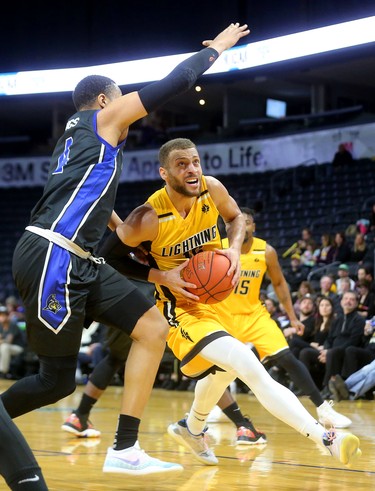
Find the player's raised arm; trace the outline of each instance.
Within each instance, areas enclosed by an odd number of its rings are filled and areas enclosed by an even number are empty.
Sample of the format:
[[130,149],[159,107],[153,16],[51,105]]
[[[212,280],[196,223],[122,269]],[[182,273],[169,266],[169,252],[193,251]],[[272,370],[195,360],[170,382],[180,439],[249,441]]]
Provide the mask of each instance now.
[[147,85],[138,92],[133,92],[111,101],[98,115],[98,129],[100,134],[112,143],[117,139],[116,143],[125,137],[127,129],[130,124],[158,108],[173,97],[188,90],[202,74],[210,68],[222,52],[234,46],[239,40],[250,32],[246,24],[241,26],[236,23],[231,24],[213,39],[202,42],[207,47],[177,65],[171,73],[161,80]]

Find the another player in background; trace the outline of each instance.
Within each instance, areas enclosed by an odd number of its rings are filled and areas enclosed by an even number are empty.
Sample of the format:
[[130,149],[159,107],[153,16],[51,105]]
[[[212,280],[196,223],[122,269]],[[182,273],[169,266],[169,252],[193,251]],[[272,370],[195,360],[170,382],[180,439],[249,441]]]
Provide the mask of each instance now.
[[185,291],[186,285],[181,278],[181,271],[186,265],[186,258],[202,250],[220,250],[221,242],[217,223],[219,215],[223,218],[228,236],[229,248],[217,251],[230,259],[231,265],[228,274],[234,272],[233,285],[237,284],[240,273],[240,254],[245,232],[245,221],[237,205],[224,186],[215,178],[203,175],[198,151],[194,143],[187,139],[178,138],[163,145],[159,151],[160,174],[166,186],[150,196],[146,203],[135,209],[107,240],[105,245],[106,255],[113,263],[117,261],[119,270],[125,274],[134,276],[134,262],[127,257],[132,248],[148,243],[151,268],[139,264],[139,278],[155,283],[157,304],[169,323],[168,345],[181,362],[180,369],[186,376],[198,379],[195,389],[195,399],[187,418],[169,426],[168,432],[177,442],[188,448],[199,461],[209,466],[219,462],[205,441],[204,434],[206,418],[228,385],[237,377],[249,386],[263,406],[272,414],[327,450],[345,465],[360,454],[358,438],[350,433],[327,432],[310,414],[291,391],[273,380],[254,354],[241,342],[229,334],[225,327],[231,317],[230,311],[220,319],[212,305],[202,304],[197,297]]
[[0,473],[4,478],[9,488],[13,491],[48,491],[48,489],[41,470],[28,444],[19,429],[11,419],[7,413],[0,398]]
[[[304,395],[308,395],[317,408],[318,419],[324,425],[331,425],[341,429],[350,426],[351,420],[335,411],[329,402],[324,401],[306,366],[295,357],[291,351],[284,335],[260,300],[260,290],[264,275],[268,274],[280,303],[282,303],[289,318],[291,327],[295,333],[302,333],[305,325],[296,318],[288,285],[283,275],[275,249],[264,240],[253,236],[255,230],[254,211],[248,208],[240,208],[246,224],[246,231],[241,250],[241,273],[239,282],[234,291],[223,301],[212,306],[219,313],[220,317],[225,317],[227,312],[231,313],[232,322],[227,328],[231,334],[244,343],[253,345],[256,349],[262,363],[268,367],[274,365],[286,371],[296,387],[300,389]],[[238,407],[228,389],[218,404],[226,415],[234,417]],[[238,444],[243,440],[248,430],[240,428],[238,432]]]
[[95,75],[86,77],[78,83],[72,96],[77,112],[68,120],[64,133],[56,144],[43,195],[32,211],[30,224],[18,243],[13,256],[13,274],[25,308],[29,345],[38,355],[40,367],[38,374],[19,380],[1,395],[4,405],[12,418],[61,399],[75,391],[75,373],[82,329],[93,320],[119,329],[129,334],[133,340],[125,371],[125,384],[114,444],[107,452],[103,471],[138,475],[159,472],[181,471],[182,466],[151,458],[139,448],[138,431],[141,417],[150,395],[161,358],[164,352],[168,326],[153,303],[149,302],[127,279],[94,255],[108,225],[113,230],[120,220],[113,210],[122,167],[122,150],[125,144],[130,125],[156,109],[178,94],[184,93],[212,65],[222,52],[231,47],[249,33],[247,26],[236,23],[230,25],[212,40],[204,41],[205,48],[185,60],[163,79],[143,87],[140,91],[122,95],[120,88],[109,78]]

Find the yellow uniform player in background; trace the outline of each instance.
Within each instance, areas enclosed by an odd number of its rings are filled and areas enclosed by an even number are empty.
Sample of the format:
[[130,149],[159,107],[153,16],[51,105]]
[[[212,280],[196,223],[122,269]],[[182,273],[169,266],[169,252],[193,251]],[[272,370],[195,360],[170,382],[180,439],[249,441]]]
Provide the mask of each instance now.
[[[304,395],[308,395],[317,408],[319,421],[323,424],[332,425],[338,428],[345,428],[351,425],[351,419],[336,412],[328,402],[324,401],[307,368],[293,355],[281,330],[273,319],[260,299],[260,291],[264,275],[268,274],[280,303],[282,303],[289,318],[291,327],[295,329],[296,333],[303,332],[304,326],[297,318],[294,311],[288,285],[284,277],[275,249],[260,238],[253,236],[255,230],[254,213],[250,208],[241,208],[246,224],[246,231],[241,251],[240,261],[241,265],[240,279],[234,291],[223,301],[212,305],[224,321],[228,332],[244,343],[253,345],[259,355],[260,361],[268,366],[274,365],[286,371],[296,387],[300,389]],[[228,390],[218,404],[230,418],[231,412],[237,410],[237,405]],[[245,429],[239,429],[238,434],[238,443],[241,443],[247,433]],[[223,239],[224,247],[227,239]]]

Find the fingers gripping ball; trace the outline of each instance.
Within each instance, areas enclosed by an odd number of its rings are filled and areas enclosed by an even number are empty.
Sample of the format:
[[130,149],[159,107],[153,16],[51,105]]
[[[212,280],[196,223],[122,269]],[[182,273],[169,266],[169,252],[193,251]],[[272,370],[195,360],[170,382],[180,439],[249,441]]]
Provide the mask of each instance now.
[[226,276],[230,265],[230,261],[226,256],[210,251],[205,251],[197,254],[190,259],[188,265],[183,269],[182,274],[184,280],[195,284],[198,288],[189,290],[193,294],[199,296],[201,303],[210,304],[217,303],[227,298],[233,289],[231,282],[234,275]]

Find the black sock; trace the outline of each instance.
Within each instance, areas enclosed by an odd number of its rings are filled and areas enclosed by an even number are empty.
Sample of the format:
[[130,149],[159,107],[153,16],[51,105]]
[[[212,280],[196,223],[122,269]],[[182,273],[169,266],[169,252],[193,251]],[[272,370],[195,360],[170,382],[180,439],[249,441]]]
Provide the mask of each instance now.
[[120,414],[116,433],[113,448],[116,450],[122,450],[130,447],[134,445],[138,438],[138,432],[140,423],[140,419],[131,416]]
[[237,403],[233,402],[231,405],[224,409],[223,410],[224,414],[238,427],[245,426],[247,421],[246,420],[241,411]]
[[40,468],[33,468],[35,469],[24,470],[19,472],[15,475],[13,475],[11,479],[6,481],[9,487],[12,491],[48,491],[48,488],[43,476],[42,472]]
[[307,367],[288,350],[288,351],[278,358],[276,362],[277,366],[285,370],[296,387],[301,390],[303,395],[307,395],[318,408],[324,401]]
[[89,418],[89,415],[93,407],[97,401],[97,399],[91,397],[85,394],[83,394],[81,401],[77,409],[77,410],[73,412],[80,417],[86,420]]

